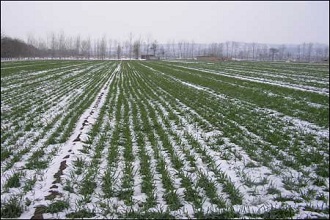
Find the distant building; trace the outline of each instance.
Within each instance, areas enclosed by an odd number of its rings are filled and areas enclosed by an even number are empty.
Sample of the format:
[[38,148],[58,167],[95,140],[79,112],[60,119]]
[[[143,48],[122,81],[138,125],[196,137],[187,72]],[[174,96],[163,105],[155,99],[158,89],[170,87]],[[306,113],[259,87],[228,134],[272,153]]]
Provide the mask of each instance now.
[[153,55],[141,55],[141,59],[150,60],[159,60],[159,58]]
[[226,61],[231,60],[230,58],[226,58],[224,57],[220,58],[216,56],[212,56],[211,55],[207,56],[196,56],[196,59],[202,61]]

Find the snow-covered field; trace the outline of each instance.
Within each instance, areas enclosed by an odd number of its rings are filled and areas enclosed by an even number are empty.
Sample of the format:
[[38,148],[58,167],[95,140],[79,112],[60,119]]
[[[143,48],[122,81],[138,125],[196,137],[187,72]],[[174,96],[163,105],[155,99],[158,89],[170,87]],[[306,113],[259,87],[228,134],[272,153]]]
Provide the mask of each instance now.
[[39,61],[1,63],[1,218],[94,218],[98,219],[121,218],[283,218],[329,218],[329,65],[314,64],[233,62],[216,63],[198,62],[96,61]]

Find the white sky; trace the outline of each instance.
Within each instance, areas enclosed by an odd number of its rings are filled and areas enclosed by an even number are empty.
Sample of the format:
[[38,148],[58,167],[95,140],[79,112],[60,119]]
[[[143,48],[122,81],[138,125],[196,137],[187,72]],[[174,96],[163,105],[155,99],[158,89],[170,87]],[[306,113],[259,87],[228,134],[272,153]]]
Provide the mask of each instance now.
[[116,40],[128,40],[129,33],[132,32],[134,38],[141,36],[144,40],[148,37],[158,40],[158,42],[165,43],[169,40],[186,40],[198,43],[206,43],[232,41],[282,44],[291,44],[308,42],[329,44],[329,1],[294,1],[290,2],[286,1],[281,2],[275,1],[262,2],[256,1],[229,2],[219,1],[179,2],[175,1],[153,2],[122,2],[118,1],[98,2],[65,2],[47,1],[49,2],[1,1],[1,32],[9,36],[16,37],[26,40],[28,35],[33,35],[36,39],[40,37],[44,39],[53,32],[58,33],[63,31],[66,36],[75,36],[79,34],[83,37],[99,38],[104,35],[108,38]]

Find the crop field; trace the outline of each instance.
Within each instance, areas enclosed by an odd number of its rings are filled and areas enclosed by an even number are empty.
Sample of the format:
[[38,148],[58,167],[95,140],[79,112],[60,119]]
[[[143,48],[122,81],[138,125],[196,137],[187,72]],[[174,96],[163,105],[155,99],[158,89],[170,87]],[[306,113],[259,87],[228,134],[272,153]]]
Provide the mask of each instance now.
[[245,62],[224,62],[216,63],[188,61],[89,61],[48,60],[44,61],[1,62],[1,218],[93,218],[97,219],[126,218],[324,218],[329,218],[329,64]]

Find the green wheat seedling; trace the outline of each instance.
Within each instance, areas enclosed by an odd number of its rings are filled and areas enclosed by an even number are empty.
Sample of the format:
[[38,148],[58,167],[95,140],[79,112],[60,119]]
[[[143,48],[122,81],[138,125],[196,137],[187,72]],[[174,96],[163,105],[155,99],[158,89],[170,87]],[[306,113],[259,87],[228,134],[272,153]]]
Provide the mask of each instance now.
[[[75,218],[176,218],[185,216],[189,218],[294,218],[298,216],[328,218],[329,164],[329,111],[328,104],[329,69],[327,64],[266,62],[246,62],[156,61],[151,62],[135,61],[103,61],[42,60],[23,62],[4,62],[1,71],[1,143],[2,197],[1,218],[18,218],[36,203],[29,197],[37,192],[36,184],[44,185],[46,170],[52,170],[53,160],[58,153],[64,152],[73,131],[83,126],[77,122],[90,107],[94,107],[83,133],[87,136],[78,155],[71,155],[67,160],[69,176],[65,170],[62,184],[58,185],[58,191],[65,190],[61,197],[43,208],[47,216]],[[104,96],[98,106],[93,105],[102,90]],[[256,210],[254,205],[261,208]]]
[[1,204],[1,218],[18,218],[23,212],[23,207],[21,204],[21,199],[18,197],[14,197],[16,196],[12,197],[7,201],[6,201]]
[[59,201],[54,202],[47,206],[44,211],[47,213],[55,213],[60,212],[64,210],[69,208],[70,206],[68,202],[67,201],[63,201],[59,200]]
[[24,185],[23,190],[24,192],[28,192],[28,191],[32,190],[32,189],[35,184],[37,180],[36,174],[35,176],[31,178],[26,180]]
[[22,172],[16,172],[18,173],[14,173],[9,179],[8,177],[6,184],[3,186],[8,189],[9,188],[17,188],[21,186],[20,178],[24,175],[23,174]]

